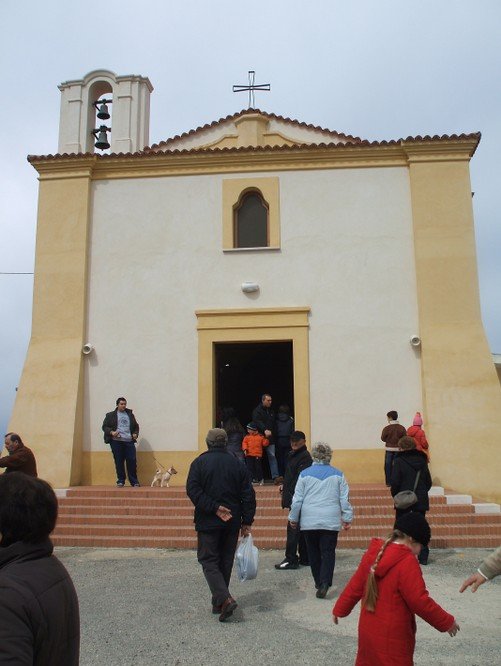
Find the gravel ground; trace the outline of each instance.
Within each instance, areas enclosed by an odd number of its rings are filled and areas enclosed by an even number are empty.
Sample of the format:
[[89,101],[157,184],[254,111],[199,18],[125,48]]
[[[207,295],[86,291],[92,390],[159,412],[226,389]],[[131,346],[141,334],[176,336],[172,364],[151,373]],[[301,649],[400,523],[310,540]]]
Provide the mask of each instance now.
[[[233,617],[223,624],[210,612],[210,597],[195,552],[139,549],[57,548],[56,553],[72,575],[80,600],[82,628],[81,666],[149,665],[164,666],[215,664],[221,665],[271,663],[278,666],[352,664],[355,660],[358,608],[335,628],[330,618],[333,603],[358,563],[363,551],[338,550],[334,585],[325,600],[316,599],[310,571],[305,566],[296,571],[276,571],[273,565],[282,560],[283,552],[261,551],[258,579],[243,583],[233,581],[232,592],[240,604]],[[479,549],[434,551],[424,573],[431,596],[456,617],[462,629],[454,639],[438,632],[419,619],[415,660],[416,665],[494,666],[501,663],[501,578],[484,585],[474,594],[458,592],[460,584],[478,565],[488,551]]]

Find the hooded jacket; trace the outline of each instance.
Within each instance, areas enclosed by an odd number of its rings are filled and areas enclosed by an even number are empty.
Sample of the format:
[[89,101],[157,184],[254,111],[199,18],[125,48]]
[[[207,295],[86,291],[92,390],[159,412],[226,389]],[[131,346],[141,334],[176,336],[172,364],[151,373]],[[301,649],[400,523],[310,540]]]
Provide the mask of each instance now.
[[432,482],[425,453],[413,449],[399,452],[395,457],[392,470],[391,479],[391,494],[393,497],[399,492],[406,490],[413,490],[414,485],[418,471],[421,470],[419,481],[415,491],[418,499],[417,503],[411,509],[418,511],[429,511],[429,501],[428,492],[432,485]]
[[19,666],[76,666],[79,662],[79,639],[80,629],[78,599],[70,576],[60,561],[52,553],[53,549],[52,542],[48,539],[40,544],[17,542],[0,550],[0,664],[15,664]]
[[243,438],[242,443],[242,449],[245,455],[246,456],[262,458],[264,448],[269,445],[269,440],[260,433],[253,434],[248,434]]
[[294,421],[291,416],[282,412],[278,412],[276,419],[275,426],[276,444],[281,447],[290,449],[290,437],[294,429]]
[[[361,607],[358,634],[358,650],[355,666],[412,666],[415,643],[416,624],[415,619],[416,614],[440,632],[448,631],[454,622],[454,617],[441,608],[429,595],[424,582],[421,569],[415,556],[406,545],[390,543],[385,550],[375,572],[378,590],[378,597],[374,613]],[[336,617],[346,617],[363,597],[369,572],[383,543],[383,539],[373,539],[357,570],[339,597],[332,611]]]
[[301,472],[297,481],[288,520],[299,524],[302,531],[321,530],[340,531],[342,523],[351,523],[353,518],[353,512],[349,499],[349,487],[343,474],[340,470],[325,463],[313,462],[311,466]]
[[421,427],[417,425],[413,425],[407,429],[407,435],[411,437],[415,440],[416,444],[416,450],[424,452],[429,462],[429,445],[424,431]]

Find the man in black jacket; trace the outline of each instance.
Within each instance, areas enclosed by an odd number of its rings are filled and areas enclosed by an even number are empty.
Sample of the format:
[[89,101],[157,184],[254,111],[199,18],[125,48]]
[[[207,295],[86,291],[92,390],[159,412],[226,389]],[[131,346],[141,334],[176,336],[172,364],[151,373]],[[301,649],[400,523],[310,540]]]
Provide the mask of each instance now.
[[125,466],[126,464],[128,477],[131,486],[137,487],[140,485],[137,476],[136,443],[139,432],[139,425],[136,420],[132,411],[127,408],[127,401],[123,396],[116,399],[116,409],[106,414],[102,427],[104,434],[104,441],[110,444],[112,451],[116,468],[117,480],[116,485],[123,488],[125,484]]
[[265,436],[268,440],[270,444],[265,448],[269,464],[271,476],[277,486],[282,480],[279,476],[278,464],[275,453],[275,441],[274,437],[275,433],[275,414],[271,407],[272,403],[272,397],[268,394],[263,394],[261,398],[261,403],[252,411],[252,421],[258,426],[259,432]]
[[[294,431],[291,435],[291,450],[288,454],[283,484],[280,488],[282,493],[282,508],[286,509],[290,509],[297,481],[300,473],[305,469],[312,465],[312,459],[310,454],[306,447],[306,443],[305,434],[301,431]],[[292,529],[289,523],[287,523],[287,537],[285,554],[285,558],[280,564],[276,564],[275,568],[279,570],[297,569],[299,564],[308,565],[308,558],[305,540],[299,529]]]
[[229,585],[239,533],[243,536],[249,535],[254,518],[256,507],[255,493],[246,467],[226,449],[227,435],[224,430],[216,428],[209,430],[206,439],[208,451],[197,457],[191,464],[186,485],[187,494],[195,507],[194,520],[198,538],[198,547],[197,556],[212,594],[212,612],[219,615],[219,619],[222,623],[231,615],[238,604],[229,592]]

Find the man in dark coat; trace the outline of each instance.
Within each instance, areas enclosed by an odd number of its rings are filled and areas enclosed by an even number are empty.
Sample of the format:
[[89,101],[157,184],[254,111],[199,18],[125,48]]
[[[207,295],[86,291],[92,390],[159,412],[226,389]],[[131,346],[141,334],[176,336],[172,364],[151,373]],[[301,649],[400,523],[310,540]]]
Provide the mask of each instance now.
[[275,452],[275,414],[271,407],[272,403],[272,397],[268,394],[263,394],[261,398],[261,403],[252,411],[252,421],[257,425],[259,432],[265,436],[268,440],[269,444],[266,448],[266,452],[270,468],[271,477],[278,485],[282,480],[279,475],[278,465]]
[[0,467],[6,467],[5,473],[17,471],[33,477],[37,477],[37,472],[36,461],[33,453],[29,448],[25,446],[21,438],[18,434],[10,432],[5,435],[5,446],[8,452],[8,455],[0,458]]
[[[396,454],[391,475],[391,493],[393,497],[398,493],[405,490],[413,490],[417,479],[415,491],[417,498],[417,502],[407,509],[396,509],[396,521],[401,516],[410,512],[420,512],[424,517],[429,508],[429,499],[428,492],[432,485],[432,481],[428,466],[426,454],[416,449],[416,442],[412,437],[406,436],[399,440],[400,451]],[[423,546],[418,558],[421,564],[427,564],[429,555],[429,546]]]
[[102,427],[104,434],[104,441],[110,444],[112,451],[116,468],[117,480],[116,485],[123,488],[125,484],[125,464],[127,468],[127,474],[131,486],[136,487],[140,486],[137,476],[136,443],[139,432],[139,426],[132,411],[127,408],[127,402],[124,396],[116,399],[116,409],[106,414]]
[[198,549],[197,556],[212,594],[212,612],[219,615],[219,619],[222,623],[231,615],[238,604],[229,592],[229,585],[239,533],[243,536],[249,535],[254,518],[256,507],[255,493],[246,467],[227,450],[227,435],[224,430],[216,428],[209,430],[206,439],[208,450],[193,461],[190,467],[186,485],[187,494],[195,507],[194,520],[198,538]]
[[[312,465],[312,459],[310,454],[306,447],[306,443],[305,434],[301,431],[294,431],[291,435],[291,450],[288,455],[283,484],[281,487],[282,497],[282,508],[286,509],[290,509],[297,481],[300,473],[305,469]],[[285,555],[285,559],[279,564],[274,567],[278,570],[298,569],[299,564],[308,565],[308,558],[306,545],[304,537],[299,529],[292,529],[288,521],[287,526],[287,537]]]
[[48,535],[54,528],[57,516],[57,499],[50,485],[43,480],[18,472],[0,475],[0,664],[13,664],[31,666],[78,666],[79,660],[80,621],[77,595],[69,574],[61,563],[53,554],[53,547]]

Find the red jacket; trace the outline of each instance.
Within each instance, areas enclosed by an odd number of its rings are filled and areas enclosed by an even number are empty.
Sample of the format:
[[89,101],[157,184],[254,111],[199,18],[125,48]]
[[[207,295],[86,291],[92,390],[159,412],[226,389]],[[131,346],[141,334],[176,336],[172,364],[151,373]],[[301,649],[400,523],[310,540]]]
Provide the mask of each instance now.
[[[378,589],[378,597],[374,613],[361,608],[359,623],[356,666],[412,666],[416,630],[415,613],[439,631],[445,632],[450,629],[454,621],[454,617],[441,608],[430,596],[425,586],[420,567],[414,554],[406,545],[389,543],[376,569],[376,578]],[[382,539],[373,539],[358,568],[339,597],[333,609],[333,615],[340,617],[347,616],[364,594],[366,581],[371,567],[383,543]]]
[[257,433],[259,434],[253,435],[248,434],[244,437],[242,443],[242,448],[246,456],[259,457],[260,459],[263,455],[263,448],[269,445],[268,439],[261,434]]
[[428,453],[429,445],[427,441],[426,436],[424,432],[420,426],[413,425],[407,429],[407,435],[413,438],[416,442],[416,449],[423,452],[427,456],[428,462],[430,458]]

